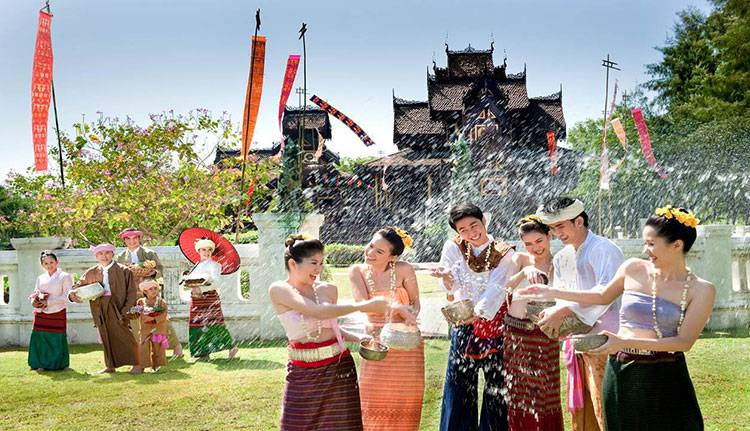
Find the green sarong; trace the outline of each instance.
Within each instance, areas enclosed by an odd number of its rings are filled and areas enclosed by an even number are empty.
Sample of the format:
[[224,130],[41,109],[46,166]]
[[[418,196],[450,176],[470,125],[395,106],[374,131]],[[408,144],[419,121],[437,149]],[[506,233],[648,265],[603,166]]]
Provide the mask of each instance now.
[[28,366],[33,369],[56,370],[63,370],[69,366],[69,354],[66,331],[66,309],[55,313],[34,313],[33,328],[29,342],[28,357]]
[[691,431],[699,431],[704,429],[703,419],[683,353],[673,353],[659,352],[653,355],[643,356],[620,352],[609,357],[603,380],[602,400],[606,418],[607,431],[664,431],[668,430]]

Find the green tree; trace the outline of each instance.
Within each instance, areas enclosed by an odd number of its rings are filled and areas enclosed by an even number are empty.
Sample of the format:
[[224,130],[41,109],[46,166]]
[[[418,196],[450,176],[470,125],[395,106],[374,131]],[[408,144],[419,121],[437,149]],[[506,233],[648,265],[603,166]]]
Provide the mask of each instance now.
[[[227,160],[221,165],[205,166],[194,150],[197,142],[215,142],[219,144],[236,144],[239,140],[228,119],[214,118],[205,109],[185,116],[168,114],[152,115],[150,124],[143,128],[128,120],[102,118],[97,122],[75,124],[76,137],[62,136],[63,158],[66,169],[66,188],[61,188],[56,177],[48,174],[36,176],[30,168],[25,175],[13,175],[8,178],[8,186],[17,196],[35,202],[28,210],[21,210],[14,224],[15,228],[38,235],[68,235],[79,245],[116,240],[116,233],[127,226],[139,226],[155,243],[172,243],[181,229],[193,226],[220,229],[231,223],[232,209],[244,195],[239,192],[238,160]],[[246,177],[257,184],[254,199],[262,200],[269,193],[266,186],[273,166],[269,161],[248,164]]]

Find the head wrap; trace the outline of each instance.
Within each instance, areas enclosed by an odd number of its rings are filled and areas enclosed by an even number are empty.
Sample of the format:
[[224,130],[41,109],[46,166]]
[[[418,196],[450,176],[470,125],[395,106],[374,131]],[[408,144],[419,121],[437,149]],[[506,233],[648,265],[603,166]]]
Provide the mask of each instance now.
[[206,238],[202,238],[202,239],[197,240],[195,244],[195,250],[197,251],[203,248],[209,248],[213,250],[215,250],[215,243],[211,240]]
[[572,204],[555,212],[545,212],[543,206],[538,207],[536,214],[544,224],[549,225],[564,221],[571,220],[575,218],[585,211],[584,205],[580,200],[576,199]]
[[159,283],[154,279],[153,278],[149,278],[142,281],[138,286],[140,290],[144,290],[152,285],[157,287],[158,288],[160,287]]
[[90,246],[90,251],[91,251],[95,254],[99,252],[103,252],[110,251],[114,253],[116,249],[114,245],[107,243],[103,243],[95,246]]
[[143,232],[137,229],[133,228],[127,228],[119,233],[119,235],[118,235],[120,239],[125,239],[131,237],[141,237],[143,236]]

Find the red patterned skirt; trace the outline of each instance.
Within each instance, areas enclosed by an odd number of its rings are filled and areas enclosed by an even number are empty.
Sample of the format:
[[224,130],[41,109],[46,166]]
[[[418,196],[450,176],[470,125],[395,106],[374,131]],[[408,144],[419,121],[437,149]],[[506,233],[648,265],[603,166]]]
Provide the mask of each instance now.
[[559,359],[559,342],[548,338],[544,333],[529,320],[515,318],[506,314],[503,349],[504,366],[503,372],[507,389],[505,397],[508,408],[508,431],[560,431],[564,429],[561,406]]
[[[319,361],[322,365],[315,367],[300,366],[289,363],[286,377],[280,428],[283,431],[300,431],[321,430],[362,431],[361,409],[355,364],[348,349],[330,360]],[[296,349],[323,347],[326,343],[295,344]],[[326,344],[336,343],[335,338]]]

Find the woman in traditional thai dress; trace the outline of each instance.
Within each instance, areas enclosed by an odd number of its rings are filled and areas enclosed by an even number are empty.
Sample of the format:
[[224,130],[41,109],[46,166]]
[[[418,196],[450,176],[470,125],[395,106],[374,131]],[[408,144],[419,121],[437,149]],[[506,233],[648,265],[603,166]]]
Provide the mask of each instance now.
[[219,293],[223,279],[221,275],[221,265],[212,258],[216,243],[206,238],[196,241],[195,247],[200,256],[200,261],[190,273],[192,278],[200,277],[205,279],[205,284],[198,287],[192,287],[189,314],[189,345],[191,356],[204,360],[210,359],[210,354],[218,351],[229,350],[228,358],[233,358],[238,351],[228,330],[225,325]]
[[649,260],[632,258],[623,263],[613,280],[602,291],[574,292],[533,285],[518,293],[535,298],[558,298],[588,304],[609,304],[621,295],[620,328],[617,334],[602,331],[608,338],[606,343],[590,353],[609,353],[603,384],[603,401],[607,431],[644,430],[704,430],[703,419],[683,353],[693,346],[711,314],[716,292],[715,287],[709,282],[694,275],[686,265],[685,256],[695,241],[698,221],[692,213],[685,209],[669,206],[657,209],[648,219],[643,230],[644,251]]
[[409,349],[391,345],[386,358],[379,361],[364,360],[361,365],[360,380],[360,394],[364,427],[366,431],[385,430],[396,430],[413,431],[419,429],[424,391],[424,346],[416,325],[416,318],[420,310],[419,293],[415,271],[409,263],[397,260],[406,247],[412,247],[412,238],[400,228],[387,227],[376,232],[366,247],[364,254],[365,263],[352,266],[349,273],[354,300],[364,300],[380,297],[385,298],[390,304],[389,313],[368,313],[368,334],[381,341],[381,331],[386,324],[399,330],[414,332],[418,340],[417,345]]
[[521,219],[517,225],[520,238],[526,248],[526,252],[517,252],[512,256],[516,273],[507,282],[509,309],[504,319],[505,326],[503,348],[504,365],[503,372],[506,385],[505,399],[508,407],[508,431],[560,431],[564,429],[560,397],[559,344],[558,340],[549,338],[527,317],[526,308],[528,301],[513,294],[512,290],[530,283],[541,282],[549,285],[553,271],[550,243],[551,239],[550,229],[537,216],[531,215]]
[[269,288],[270,299],[289,340],[289,360],[285,384],[280,429],[284,431],[331,430],[353,431],[362,430],[361,410],[355,365],[350,353],[344,344],[344,339],[359,342],[362,338],[339,328],[336,318],[356,311],[385,313],[386,301],[381,298],[359,301],[349,305],[336,305],[338,295],[336,286],[318,281],[318,277],[323,270],[324,248],[319,240],[305,240],[300,234],[287,238],[284,258],[288,276],[286,280],[274,282]]
[[58,260],[55,254],[48,250],[41,252],[40,259],[41,265],[46,271],[37,278],[34,291],[29,298],[34,308],[33,324],[28,351],[28,364],[31,369],[39,371],[50,370],[63,370],[69,366],[69,354],[66,330],[66,316],[67,298],[73,283],[70,274],[58,269]]

